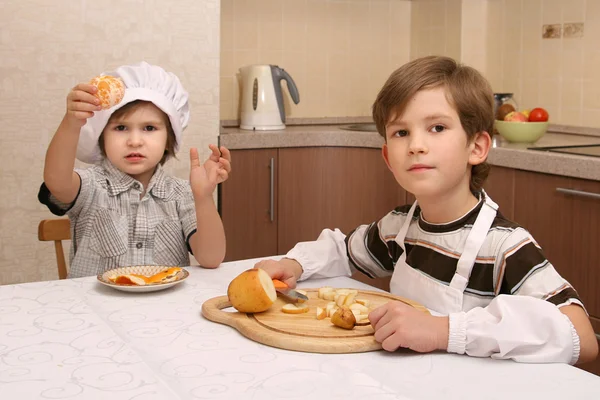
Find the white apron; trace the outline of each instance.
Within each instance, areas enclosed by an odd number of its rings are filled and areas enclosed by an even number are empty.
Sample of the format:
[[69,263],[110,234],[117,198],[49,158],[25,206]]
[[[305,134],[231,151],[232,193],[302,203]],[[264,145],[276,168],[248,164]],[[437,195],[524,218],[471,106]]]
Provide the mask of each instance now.
[[403,225],[395,239],[396,242],[404,251],[396,263],[390,284],[391,293],[400,296],[419,302],[429,309],[445,315],[463,310],[463,293],[468,283],[471,272],[477,256],[497,213],[498,205],[494,202],[483,192],[485,201],[472,228],[467,237],[463,252],[458,261],[456,272],[449,285],[437,281],[406,264],[406,250],[404,241],[417,204],[416,200],[410,210]]

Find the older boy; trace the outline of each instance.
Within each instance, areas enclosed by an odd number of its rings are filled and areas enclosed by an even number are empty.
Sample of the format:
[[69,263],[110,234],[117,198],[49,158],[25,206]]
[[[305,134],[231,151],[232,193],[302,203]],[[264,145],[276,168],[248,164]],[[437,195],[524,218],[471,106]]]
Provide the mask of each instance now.
[[394,351],[400,347],[426,352],[442,349],[455,353],[525,362],[585,362],[595,359],[598,349],[593,330],[576,292],[545,258],[541,249],[529,233],[497,212],[498,207],[481,188],[490,170],[486,160],[490,148],[493,123],[493,103],[491,86],[476,70],[458,64],[450,58],[433,56],[414,60],[395,71],[382,88],[373,106],[373,116],[379,132],[386,140],[382,150],[383,158],[399,184],[417,198],[415,204],[396,208],[379,221],[358,227],[346,237],[338,230],[324,230],[315,242],[298,243],[281,261],[262,261],[256,265],[294,287],[297,280],[348,275],[357,270],[371,277],[391,276],[391,293],[418,301],[441,316],[426,315],[401,302],[391,302],[372,311],[368,317],[375,330],[375,338],[385,350]]

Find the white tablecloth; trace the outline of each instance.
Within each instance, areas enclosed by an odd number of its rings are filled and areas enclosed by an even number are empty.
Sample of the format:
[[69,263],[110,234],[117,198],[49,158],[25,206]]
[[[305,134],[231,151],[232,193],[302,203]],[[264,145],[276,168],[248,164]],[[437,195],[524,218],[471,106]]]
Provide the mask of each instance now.
[[[501,399],[509,398],[600,399],[600,378],[571,366],[559,364],[533,365],[441,353],[419,354],[406,351],[391,353],[381,351],[357,354],[325,355],[280,350],[251,341],[232,328],[208,321],[201,316],[201,305],[207,299],[225,294],[228,283],[243,270],[252,267],[256,259],[224,264],[215,271],[189,266],[190,277],[183,283],[167,290],[150,293],[124,293],[99,284],[95,277],[5,286],[0,286],[0,399],[108,399],[112,400],[203,399],[343,399],[378,400],[401,399]],[[323,286],[371,288],[348,277],[304,282],[300,287],[318,287]]]

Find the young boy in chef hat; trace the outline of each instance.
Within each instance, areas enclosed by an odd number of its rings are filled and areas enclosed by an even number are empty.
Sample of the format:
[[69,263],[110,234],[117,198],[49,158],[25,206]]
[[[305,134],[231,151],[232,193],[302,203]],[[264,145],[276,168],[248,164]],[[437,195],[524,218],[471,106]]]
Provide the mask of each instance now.
[[[189,250],[203,268],[216,268],[225,256],[225,238],[223,226],[212,197],[217,184],[226,180],[231,169],[229,150],[209,145],[212,153],[204,164],[200,164],[197,149],[190,149],[191,168],[189,181],[169,176],[162,165],[181,148],[182,134],[189,121],[188,95],[177,77],[161,68],[143,62],[135,65],[122,66],[107,74],[121,79],[125,87],[123,100],[109,109],[101,110],[97,87],[88,83],[80,83],[72,89],[67,97],[67,111],[47,150],[44,171],[44,180],[37,198],[56,215],[68,214],[71,224],[71,243],[69,277],[90,276],[119,266],[138,265],[189,265]],[[81,161],[96,165],[85,169],[74,169],[75,157]]]
[[375,331],[375,338],[385,350],[392,351],[402,347],[421,352],[444,350],[453,353],[529,362],[585,362],[595,359],[598,349],[592,327],[575,290],[562,278],[548,261],[537,243],[527,231],[498,213],[498,207],[481,187],[490,171],[486,161],[490,148],[494,117],[492,90],[485,78],[472,68],[458,64],[450,58],[431,56],[412,61],[393,72],[379,93],[373,107],[373,117],[379,132],[385,139],[382,151],[383,158],[399,184],[417,198],[414,204],[398,207],[378,221],[357,228],[347,236],[338,230],[324,230],[316,241],[299,243],[281,261],[265,260],[255,265],[294,288],[298,280],[346,275],[359,271],[370,277],[391,276],[390,292],[422,303],[437,315],[428,315],[399,301],[390,302],[370,312],[369,318]]

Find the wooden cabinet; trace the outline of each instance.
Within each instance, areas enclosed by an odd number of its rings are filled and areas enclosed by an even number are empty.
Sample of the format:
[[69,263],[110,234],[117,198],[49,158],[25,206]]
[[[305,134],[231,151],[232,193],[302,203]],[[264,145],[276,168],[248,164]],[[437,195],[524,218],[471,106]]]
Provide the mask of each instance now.
[[396,182],[382,159],[380,150],[360,148],[328,148],[288,148],[279,150],[279,215],[278,250],[283,254],[290,250],[297,242],[315,240],[321,231],[326,228],[333,229],[337,228],[346,234],[361,224],[368,224],[381,218],[395,207],[405,202],[405,195]]
[[[512,219],[528,230],[540,245],[548,259],[562,276],[574,286],[585,305],[596,334],[600,338],[600,267],[598,262],[600,255],[600,190],[600,182],[565,177],[499,167],[494,167],[484,188],[500,206],[501,211],[507,218]],[[582,369],[600,375],[600,358],[593,362],[581,365]]]
[[397,184],[393,176],[386,166],[378,149],[332,147],[300,148],[241,150],[232,151],[233,174],[220,188],[220,208],[227,238],[227,250],[226,261],[284,254],[292,248],[297,242],[315,240],[323,228],[339,229],[346,234],[359,225],[377,220],[398,205],[405,203],[405,193]]
[[484,185],[484,189],[489,196],[498,204],[501,214],[510,220],[514,220],[514,204],[513,200],[515,197],[514,189],[515,170],[510,168],[499,167],[493,166],[487,179]]
[[232,173],[227,181],[220,185],[220,209],[225,230],[227,245],[226,257],[225,261],[254,258],[278,254],[277,241],[277,187],[278,177],[276,165],[278,158],[278,149],[261,149],[257,150],[232,150]]
[[484,187],[493,199],[498,203],[503,214],[526,228],[540,245],[548,259],[562,276],[570,282],[578,292],[590,315],[600,319],[600,269],[597,264],[600,254],[600,182],[498,167],[494,167]]
[[[576,194],[561,193],[564,197],[569,199],[569,206],[571,210],[571,229],[572,257],[568,275],[565,268],[565,276],[566,280],[573,279],[577,282],[575,287],[582,298],[590,315],[600,319],[600,182],[576,179],[572,179],[571,188],[587,194],[595,194],[598,198],[593,198]],[[595,331],[600,334],[600,324]]]
[[517,170],[515,182],[514,219],[531,232],[533,236],[543,249],[547,257],[561,275],[571,283],[578,292],[591,316],[600,317],[600,269],[597,264],[600,256],[600,200],[584,194],[600,194],[600,182],[590,181]]

